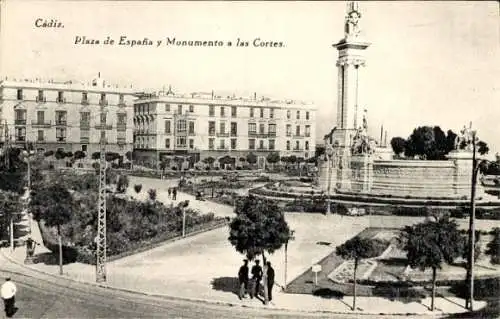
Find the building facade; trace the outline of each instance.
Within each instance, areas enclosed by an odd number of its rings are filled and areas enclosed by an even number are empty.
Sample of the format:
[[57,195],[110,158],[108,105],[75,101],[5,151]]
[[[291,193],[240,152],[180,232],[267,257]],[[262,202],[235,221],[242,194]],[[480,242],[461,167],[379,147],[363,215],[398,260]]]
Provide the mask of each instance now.
[[106,151],[111,152],[116,152],[122,155],[133,149],[133,101],[135,97],[131,89],[120,88],[108,85],[100,77],[89,83],[62,82],[30,80],[11,80],[5,79],[0,81],[0,145],[7,143],[21,146],[31,142],[39,152],[50,150],[55,151],[59,149],[74,152],[80,150],[86,152],[89,158],[93,152],[98,152],[100,140],[103,133],[106,141]]
[[316,128],[315,129],[316,113],[313,105],[288,101],[274,101],[262,98],[258,99],[255,94],[253,99],[230,97],[225,98],[212,94],[195,93],[188,95],[176,95],[170,90],[139,95],[134,106],[134,147],[138,161],[156,165],[165,157],[178,156],[193,156],[195,162],[210,157],[217,159],[228,155],[236,161],[235,165],[250,153],[254,153],[258,158],[258,163],[262,166],[266,156],[271,152],[278,152],[280,156],[294,156],[306,158],[314,156]]

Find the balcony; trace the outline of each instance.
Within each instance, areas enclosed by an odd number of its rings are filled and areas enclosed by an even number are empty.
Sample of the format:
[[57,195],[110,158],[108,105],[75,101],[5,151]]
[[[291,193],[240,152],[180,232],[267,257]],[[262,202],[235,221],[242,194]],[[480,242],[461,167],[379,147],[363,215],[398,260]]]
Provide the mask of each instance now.
[[60,137],[56,137],[57,144],[58,143],[66,143],[66,138],[64,135],[63,137],[59,136]]
[[237,132],[235,131],[231,131],[230,135],[232,136],[230,137],[236,137],[237,136]]
[[88,143],[90,142],[90,138],[88,137],[80,137],[80,143]]
[[81,102],[82,105],[89,105],[89,100],[87,99],[82,99]]
[[227,132],[219,132],[218,134],[217,132],[217,137],[229,137],[229,133]]
[[209,144],[209,150],[214,150],[215,149],[213,145],[211,147]]
[[65,119],[61,120],[56,120],[55,125],[58,126],[66,126],[67,124],[67,120]]
[[224,146],[220,146],[216,149],[219,150],[228,150],[228,148]]
[[258,147],[258,150],[267,150],[267,148],[265,147]]
[[16,119],[15,121],[15,125],[26,125],[26,120],[24,119]]
[[126,131],[126,124],[122,123],[118,123],[117,126],[117,131]]
[[302,148],[295,148],[297,147],[293,148],[293,151],[304,151],[304,149]]
[[268,137],[276,137],[277,136],[276,132],[270,132],[266,135],[268,135]]
[[15,136],[15,141],[18,142],[25,142],[26,140],[26,136]]
[[45,128],[50,128],[51,124],[51,121],[44,121],[40,120],[38,121],[32,121],[31,123],[32,127]]
[[215,131],[209,131],[209,136],[215,136]]
[[268,133],[260,133],[252,132],[248,132],[248,135],[249,137],[264,138],[270,137]]
[[298,134],[296,134],[292,137],[295,138],[304,138],[304,135]]
[[56,103],[61,103],[59,104],[66,103],[66,98],[59,98],[59,97],[56,99]]
[[187,135],[192,136],[196,136],[196,133],[193,131],[191,131],[187,133],[189,134]]
[[118,103],[118,107],[126,107],[126,105],[125,101],[121,100],[123,101],[119,101]]
[[117,144],[121,145],[126,144],[126,138],[124,137],[117,137]]
[[80,129],[83,130],[90,130],[90,122],[80,122]]
[[108,101],[106,100],[101,99],[100,101],[99,99],[99,105],[102,106],[106,106],[108,105]]
[[305,137],[310,137],[311,136],[310,133],[305,133]]
[[287,132],[286,135],[286,137],[291,137],[292,135],[292,133]]
[[104,124],[97,124],[99,125],[95,125],[95,129],[100,130],[112,130],[113,128],[113,126],[112,125]]
[[46,101],[46,97],[44,96],[37,96],[36,98],[36,102],[41,103],[45,103]]
[[172,134],[171,130],[167,130],[169,131],[165,131],[164,134],[167,135],[171,135]]
[[43,137],[38,137],[37,140],[37,142],[40,142],[38,143],[43,142],[41,143],[45,142],[45,138]]

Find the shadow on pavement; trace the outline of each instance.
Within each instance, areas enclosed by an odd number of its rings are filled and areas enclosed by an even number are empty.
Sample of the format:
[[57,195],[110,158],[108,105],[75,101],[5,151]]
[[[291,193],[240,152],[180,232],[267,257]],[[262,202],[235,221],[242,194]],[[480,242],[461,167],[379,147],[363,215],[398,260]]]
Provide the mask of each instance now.
[[227,292],[231,292],[235,294],[236,295],[238,295],[239,289],[239,283],[238,278],[234,277],[217,277],[219,278],[214,278],[211,283],[212,287],[212,289],[219,291]]
[[[59,258],[58,254],[50,252],[45,252],[47,253],[42,253],[34,256],[33,262],[36,264],[41,263],[43,263],[47,265],[59,265]],[[63,258],[63,265],[66,265],[72,263],[72,261],[69,261],[65,258]]]
[[328,288],[320,288],[318,289],[313,291],[313,295],[319,297],[327,299],[336,299],[343,303],[345,305],[346,305],[350,310],[352,306],[346,303],[343,299],[345,295],[342,291],[335,290]]

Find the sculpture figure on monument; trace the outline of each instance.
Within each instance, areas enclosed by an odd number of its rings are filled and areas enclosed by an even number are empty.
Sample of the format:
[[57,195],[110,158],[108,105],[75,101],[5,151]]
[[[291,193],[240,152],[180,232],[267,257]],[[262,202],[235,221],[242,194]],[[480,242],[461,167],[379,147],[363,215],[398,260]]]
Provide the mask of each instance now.
[[472,130],[471,123],[468,129],[464,124],[463,128],[460,132],[460,136],[457,136],[455,140],[455,149],[457,150],[461,150],[472,151],[474,141],[473,138]]
[[358,22],[359,24],[359,19],[361,18],[361,14],[358,9],[359,9],[358,3],[356,1],[352,1],[348,3],[347,14],[345,24],[345,37],[347,38],[351,38],[356,37],[358,36],[360,32]]

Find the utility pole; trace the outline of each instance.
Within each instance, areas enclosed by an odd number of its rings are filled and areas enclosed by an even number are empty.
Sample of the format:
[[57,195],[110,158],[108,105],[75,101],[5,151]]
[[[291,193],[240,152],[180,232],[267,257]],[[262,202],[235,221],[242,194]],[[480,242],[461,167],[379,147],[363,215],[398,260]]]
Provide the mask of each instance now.
[[[106,282],[106,160],[105,156],[106,148],[106,139],[105,135],[106,129],[106,123],[101,123],[100,153],[99,174],[99,188],[98,211],[98,225],[96,243],[97,248],[96,251],[97,258],[96,265],[96,282]],[[101,110],[101,114],[105,113],[104,106],[104,101],[102,101]]]
[[471,188],[471,208],[469,224],[469,246],[470,250],[469,261],[469,290],[470,288],[469,303],[470,307],[469,308],[472,313],[473,309],[474,287],[474,268],[475,236],[475,203],[476,185],[477,179],[476,146],[476,132],[472,131],[473,156],[472,163],[472,181]]

